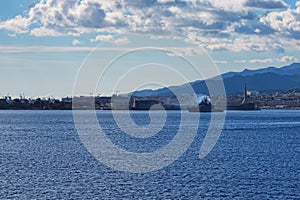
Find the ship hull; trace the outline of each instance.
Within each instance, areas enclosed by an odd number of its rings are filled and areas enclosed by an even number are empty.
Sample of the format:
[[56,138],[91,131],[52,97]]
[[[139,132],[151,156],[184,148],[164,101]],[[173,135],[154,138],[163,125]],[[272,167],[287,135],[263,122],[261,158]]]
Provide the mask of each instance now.
[[246,104],[234,105],[227,105],[227,110],[259,110],[259,109],[256,104],[252,103],[244,103]]

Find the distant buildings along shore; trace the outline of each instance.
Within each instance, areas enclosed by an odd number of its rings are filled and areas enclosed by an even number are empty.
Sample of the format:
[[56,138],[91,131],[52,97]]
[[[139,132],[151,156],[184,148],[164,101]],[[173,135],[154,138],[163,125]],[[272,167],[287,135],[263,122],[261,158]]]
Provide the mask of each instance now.
[[[139,110],[157,109],[176,110],[182,109],[186,110],[191,107],[196,105],[201,102],[196,102],[195,97],[191,96],[177,97],[173,96],[167,97],[138,97],[122,95],[114,95],[111,97],[95,96],[85,96],[70,98],[72,97],[65,97],[60,99],[50,98],[25,98],[24,96],[20,96],[20,98],[14,98],[7,96],[0,98],[0,109],[3,110],[72,110],[72,104],[75,100],[78,104],[77,109],[90,109],[92,106],[85,106],[86,103],[93,102],[92,108],[98,110],[122,109]],[[244,93],[229,95],[226,98],[227,102],[227,108],[232,109],[234,108],[231,106],[238,106],[247,103],[255,102],[255,105],[262,109],[300,109],[300,89],[274,92],[263,93],[244,91]],[[215,98],[216,102],[211,102],[212,106],[218,107],[218,98],[221,102],[225,98],[223,95]],[[178,99],[178,98],[182,98],[179,100],[185,104],[180,105]],[[244,101],[246,96],[246,102]]]

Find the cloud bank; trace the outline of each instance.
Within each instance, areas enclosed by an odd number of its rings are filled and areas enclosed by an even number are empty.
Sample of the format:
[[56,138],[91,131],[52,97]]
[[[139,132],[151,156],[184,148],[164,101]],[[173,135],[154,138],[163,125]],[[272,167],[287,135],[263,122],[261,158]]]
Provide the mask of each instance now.
[[188,41],[197,42],[210,51],[231,51],[235,52],[244,51],[269,51],[284,52],[285,48],[290,47],[290,44],[299,45],[298,39],[300,38],[300,1],[296,2],[296,9],[289,8],[287,4],[282,0],[232,0],[228,1],[220,0],[110,0],[82,0],[72,1],[50,0],[41,0],[40,2],[32,5],[26,15],[19,15],[11,19],[0,22],[0,29],[9,30],[11,35],[26,34],[38,37],[80,36],[84,34],[97,33],[96,37],[90,39],[90,42],[106,41],[110,40],[114,43],[118,43],[127,42],[127,38],[122,38],[113,40],[113,36],[117,34],[148,34],[154,37],[169,37],[174,33],[178,32],[180,36]]

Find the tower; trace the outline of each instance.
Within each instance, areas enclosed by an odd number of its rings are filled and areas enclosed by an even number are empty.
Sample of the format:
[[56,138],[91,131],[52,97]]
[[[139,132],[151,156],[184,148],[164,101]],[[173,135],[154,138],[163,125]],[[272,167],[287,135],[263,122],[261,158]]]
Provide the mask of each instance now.
[[244,99],[242,103],[242,104],[247,103],[247,90],[246,83],[244,83]]

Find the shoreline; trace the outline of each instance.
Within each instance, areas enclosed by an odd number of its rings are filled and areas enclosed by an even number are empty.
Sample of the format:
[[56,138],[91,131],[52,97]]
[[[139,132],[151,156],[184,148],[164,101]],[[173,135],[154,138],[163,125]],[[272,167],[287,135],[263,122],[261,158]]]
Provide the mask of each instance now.
[[[13,109],[9,108],[11,109],[0,109],[0,111],[70,111],[74,110],[79,111],[113,111],[134,111],[148,111],[150,110],[145,110],[123,109]],[[291,109],[286,108],[282,109],[276,108],[260,108],[260,110],[224,110],[223,112],[233,111],[238,112],[244,111],[248,112],[255,111],[274,110],[291,111],[300,111],[300,108],[289,108]],[[185,111],[189,112],[189,111],[185,109],[181,110],[176,109],[172,110],[170,109],[168,110],[163,109],[159,110],[151,110],[154,111]],[[212,112],[210,113],[214,113],[216,112]],[[200,112],[203,113],[205,112]]]

